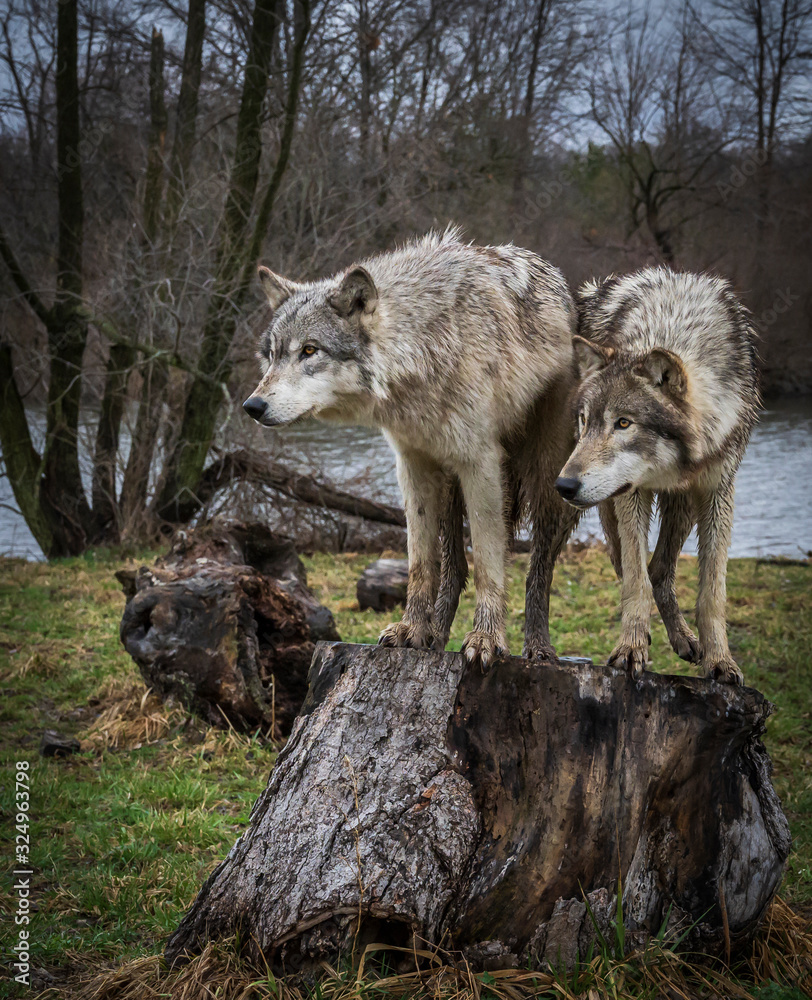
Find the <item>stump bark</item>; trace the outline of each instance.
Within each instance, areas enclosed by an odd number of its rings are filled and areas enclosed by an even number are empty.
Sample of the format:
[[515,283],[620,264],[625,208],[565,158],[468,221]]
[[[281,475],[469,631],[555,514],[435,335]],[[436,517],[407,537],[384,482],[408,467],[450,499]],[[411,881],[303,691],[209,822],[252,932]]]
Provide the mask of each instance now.
[[407,946],[415,936],[461,950],[474,968],[572,963],[600,931],[610,935],[619,891],[629,943],[640,943],[665,925],[674,936],[688,931],[687,944],[709,952],[750,939],[778,885],[790,844],[788,826],[770,780],[771,765],[760,738],[772,707],[758,692],[700,679],[646,673],[638,682],[617,670],[578,660],[543,666],[514,656],[487,673],[469,672],[460,654],[320,643],[313,658],[308,698],[243,835],[207,882],[165,949],[169,962],[201,950],[207,939],[239,931],[243,941],[287,972],[375,941]]
[[290,541],[258,524],[215,524],[178,535],[169,554],[152,567],[117,574],[128,597],[120,628],[121,641],[138,665],[146,683],[164,699],[174,698],[213,725],[251,731],[259,727],[276,737],[287,735],[306,694],[308,672],[316,641],[339,638],[331,612],[317,602],[307,587],[304,567]]

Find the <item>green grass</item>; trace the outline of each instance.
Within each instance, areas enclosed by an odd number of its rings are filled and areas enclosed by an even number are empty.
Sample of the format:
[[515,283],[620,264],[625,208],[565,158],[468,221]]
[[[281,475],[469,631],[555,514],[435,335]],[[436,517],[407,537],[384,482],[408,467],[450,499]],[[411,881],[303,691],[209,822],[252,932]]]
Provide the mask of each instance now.
[[[14,762],[27,759],[31,766],[31,829],[35,911],[31,929],[33,964],[51,969],[67,966],[88,969],[156,953],[216,863],[225,855],[247,822],[251,805],[266,784],[276,751],[254,739],[212,729],[147,696],[138,671],[119,643],[118,628],[124,600],[113,574],[122,562],[111,555],[95,554],[46,565],[0,560],[0,800],[3,836],[14,835]],[[777,706],[765,739],[775,765],[774,781],[790,821],[794,842],[781,895],[805,911],[812,905],[812,688],[809,663],[812,646],[812,567],[732,560],[729,567],[729,614],[731,645],[748,683],[762,690]],[[619,591],[608,557],[596,548],[570,553],[558,566],[554,583],[552,633],[559,654],[584,654],[603,661],[617,639]],[[373,643],[389,616],[356,610],[355,580],[372,557],[319,554],[305,560],[315,595],[333,610],[343,639]],[[522,649],[524,555],[511,563],[509,640],[514,653]],[[46,727],[81,738],[83,751],[66,760],[42,759],[37,748]],[[652,620],[652,660],[660,672],[692,672],[670,650],[660,619]],[[4,956],[14,939],[12,881],[3,881],[1,898]],[[686,558],[680,561],[679,593],[685,608],[695,601],[696,562]],[[458,649],[474,609],[470,589],[463,599],[450,646]],[[14,845],[6,839],[6,871],[11,869]],[[764,998],[792,995],[766,992]]]

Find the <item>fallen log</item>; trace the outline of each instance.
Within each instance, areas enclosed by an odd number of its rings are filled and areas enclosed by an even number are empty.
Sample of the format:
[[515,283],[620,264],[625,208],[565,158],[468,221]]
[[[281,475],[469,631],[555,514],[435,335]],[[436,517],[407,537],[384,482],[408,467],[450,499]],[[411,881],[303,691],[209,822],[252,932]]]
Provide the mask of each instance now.
[[372,609],[377,612],[390,610],[399,604],[405,606],[408,581],[408,559],[381,558],[368,565],[357,582],[356,593],[360,610]]
[[700,679],[646,673],[641,679],[582,660],[546,666],[513,656],[486,674],[467,671],[461,654],[320,643],[313,658],[307,700],[243,835],[207,881],[166,947],[170,963],[202,949],[207,940],[236,932],[279,970],[315,969],[318,961],[361,950],[370,941],[408,947],[416,938],[460,950],[474,968],[574,963],[600,932],[609,936],[620,892],[627,943],[639,944],[665,927],[668,937],[686,934],[686,946],[716,953],[750,940],[778,885],[790,844],[788,826],[770,780],[771,765],[760,738],[772,707],[758,692]]
[[274,534],[261,524],[215,524],[178,534],[169,555],[157,560],[155,567],[116,573],[128,597],[120,628],[121,641],[139,667],[146,684],[165,700],[173,698],[214,726],[232,726],[243,731],[261,728],[275,739],[287,735],[307,692],[308,671],[316,641],[339,638],[331,612],[317,602],[307,587],[304,567],[289,539]]
[[194,493],[187,498],[178,501],[179,521],[188,522],[221,489],[238,480],[254,483],[269,487],[290,498],[304,503],[377,522],[402,527],[406,525],[405,514],[402,509],[358,496],[342,490],[243,449],[219,455],[204,471]]

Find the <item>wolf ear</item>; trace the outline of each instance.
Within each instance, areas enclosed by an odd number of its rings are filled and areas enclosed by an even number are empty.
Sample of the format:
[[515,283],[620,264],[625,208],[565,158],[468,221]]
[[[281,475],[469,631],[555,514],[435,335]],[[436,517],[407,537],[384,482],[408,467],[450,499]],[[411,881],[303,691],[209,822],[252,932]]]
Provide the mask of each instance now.
[[295,283],[276,274],[264,266],[259,266],[258,275],[264,291],[271,307],[274,311],[279,308],[287,298],[296,291],[299,286]]
[[378,294],[373,278],[363,267],[358,266],[354,268],[345,275],[339,288],[329,296],[328,300],[330,305],[342,316],[347,317],[357,313],[371,314],[377,306]]
[[585,378],[600,370],[608,364],[616,354],[612,347],[605,347],[580,336],[576,334],[573,338],[573,347],[578,367],[580,377]]
[[688,381],[685,369],[679,357],[675,354],[665,349],[655,348],[638,363],[636,367],[637,373],[650,380],[653,385],[660,387],[674,395],[681,398],[686,395]]

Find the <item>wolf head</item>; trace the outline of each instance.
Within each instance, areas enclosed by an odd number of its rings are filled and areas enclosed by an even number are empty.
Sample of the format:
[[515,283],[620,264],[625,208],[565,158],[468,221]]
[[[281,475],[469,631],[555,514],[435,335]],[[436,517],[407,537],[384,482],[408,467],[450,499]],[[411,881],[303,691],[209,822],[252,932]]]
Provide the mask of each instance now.
[[369,328],[378,304],[378,294],[373,279],[363,267],[355,267],[340,278],[310,285],[300,285],[275,274],[265,267],[259,267],[259,277],[273,312],[271,323],[261,338],[259,357],[264,375],[253,393],[243,404],[245,412],[265,426],[286,425],[310,415],[324,419],[351,419],[370,394],[369,353]]
[[578,425],[576,446],[555,484],[562,497],[574,507],[585,509],[634,488],[663,489],[679,485],[691,452],[693,437],[688,399],[688,376],[680,359],[670,351],[657,348],[642,356],[625,356],[613,349],[576,336],[573,342],[581,380],[574,404]]

